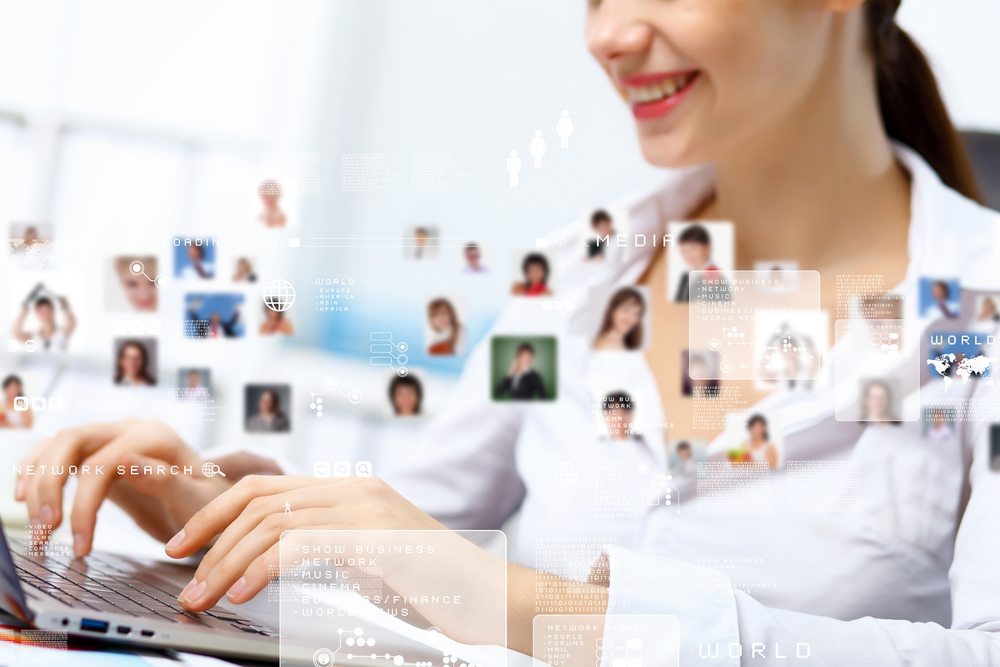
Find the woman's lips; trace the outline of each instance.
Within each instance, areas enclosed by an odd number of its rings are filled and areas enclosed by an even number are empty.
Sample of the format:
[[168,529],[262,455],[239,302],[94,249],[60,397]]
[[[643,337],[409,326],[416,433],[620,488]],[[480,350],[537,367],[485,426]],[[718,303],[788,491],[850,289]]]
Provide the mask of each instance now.
[[625,88],[634,116],[640,120],[651,119],[661,117],[678,105],[682,101],[699,77],[699,70],[681,71],[638,75],[622,79],[618,82]]

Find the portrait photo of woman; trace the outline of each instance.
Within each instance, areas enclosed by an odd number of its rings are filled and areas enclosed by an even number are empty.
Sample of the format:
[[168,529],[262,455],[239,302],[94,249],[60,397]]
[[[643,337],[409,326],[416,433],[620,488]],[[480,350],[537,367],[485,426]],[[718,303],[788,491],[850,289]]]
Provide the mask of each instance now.
[[249,385],[246,388],[246,409],[249,414],[246,423],[246,431],[256,433],[279,433],[291,431],[291,421],[283,409],[281,395],[283,393],[290,397],[291,389],[287,386],[271,386]]
[[638,289],[631,287],[624,287],[615,292],[605,309],[600,329],[593,343],[593,349],[600,351],[634,351],[642,349],[644,341],[644,318],[647,312],[645,297]]
[[115,384],[122,386],[151,386],[156,384],[155,365],[151,358],[151,350],[155,350],[156,343],[155,339],[128,339],[118,343],[114,380]]
[[758,413],[750,415],[746,423],[747,437],[736,451],[729,451],[729,460],[735,462],[751,462],[766,463],[772,471],[778,468],[779,462],[779,455],[778,448],[771,441],[768,429],[768,422],[764,415]]
[[[0,428],[31,428],[33,424],[34,414],[24,395],[24,389],[22,379],[17,375],[12,374],[5,377],[2,384],[3,398],[2,412],[0,410]],[[22,397],[21,406],[17,405],[16,401],[17,397]]]
[[427,354],[434,356],[449,356],[464,354],[464,330],[452,301],[446,298],[434,298],[427,306],[428,329],[427,336]]
[[515,282],[510,292],[516,296],[534,297],[551,295],[552,291],[548,284],[550,273],[549,262],[545,255],[538,253],[529,253],[523,260],[521,264],[521,270],[524,280],[519,282]]
[[898,423],[899,417],[895,402],[898,392],[894,392],[888,380],[878,379],[867,380],[863,384],[860,421],[883,423]]

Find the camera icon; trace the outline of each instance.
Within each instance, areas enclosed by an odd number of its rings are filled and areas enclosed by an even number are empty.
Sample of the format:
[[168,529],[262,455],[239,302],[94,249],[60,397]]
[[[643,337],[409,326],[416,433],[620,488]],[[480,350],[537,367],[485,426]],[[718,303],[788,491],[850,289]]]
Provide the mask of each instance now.
[[313,468],[313,475],[317,478],[329,478],[331,474],[330,463],[329,461],[315,461]]
[[351,476],[351,464],[347,461],[337,461],[334,465],[333,472],[333,476],[339,478],[345,478]]

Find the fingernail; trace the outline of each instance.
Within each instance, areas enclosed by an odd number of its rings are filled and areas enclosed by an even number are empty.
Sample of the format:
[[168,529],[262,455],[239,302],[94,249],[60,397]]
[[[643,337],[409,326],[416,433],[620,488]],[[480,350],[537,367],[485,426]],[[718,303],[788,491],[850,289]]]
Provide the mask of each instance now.
[[166,550],[171,550],[175,549],[180,546],[184,540],[185,534],[184,528],[176,534],[170,539],[166,545]]
[[80,533],[73,533],[74,552],[77,558],[81,558],[85,555],[86,543],[84,535]]
[[22,500],[24,491],[26,484],[25,479],[18,479],[15,490],[15,500]]
[[178,596],[178,600],[181,601],[185,600],[187,593],[197,585],[197,579],[193,578],[186,586]]
[[206,592],[207,586],[206,581],[202,581],[190,591],[185,601],[189,604],[196,604]]
[[47,525],[51,525],[53,520],[53,512],[51,507],[47,503],[41,507],[40,514],[41,522]]
[[244,589],[246,585],[245,577],[241,577],[238,581],[234,583],[227,593],[227,597],[233,598],[237,597]]

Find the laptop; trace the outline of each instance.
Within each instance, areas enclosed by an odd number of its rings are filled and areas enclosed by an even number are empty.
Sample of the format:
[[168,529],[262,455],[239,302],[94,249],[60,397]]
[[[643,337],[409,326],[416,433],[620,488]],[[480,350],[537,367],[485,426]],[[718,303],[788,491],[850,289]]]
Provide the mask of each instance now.
[[65,632],[69,635],[153,649],[171,649],[222,656],[277,662],[279,658],[278,630],[250,620],[230,610],[217,606],[200,613],[183,610],[176,599],[183,587],[173,583],[183,566],[139,560],[108,553],[94,552],[82,559],[57,555],[51,550],[43,555],[26,544],[7,536],[0,525],[3,547],[0,551],[0,606],[11,615],[37,629]]

